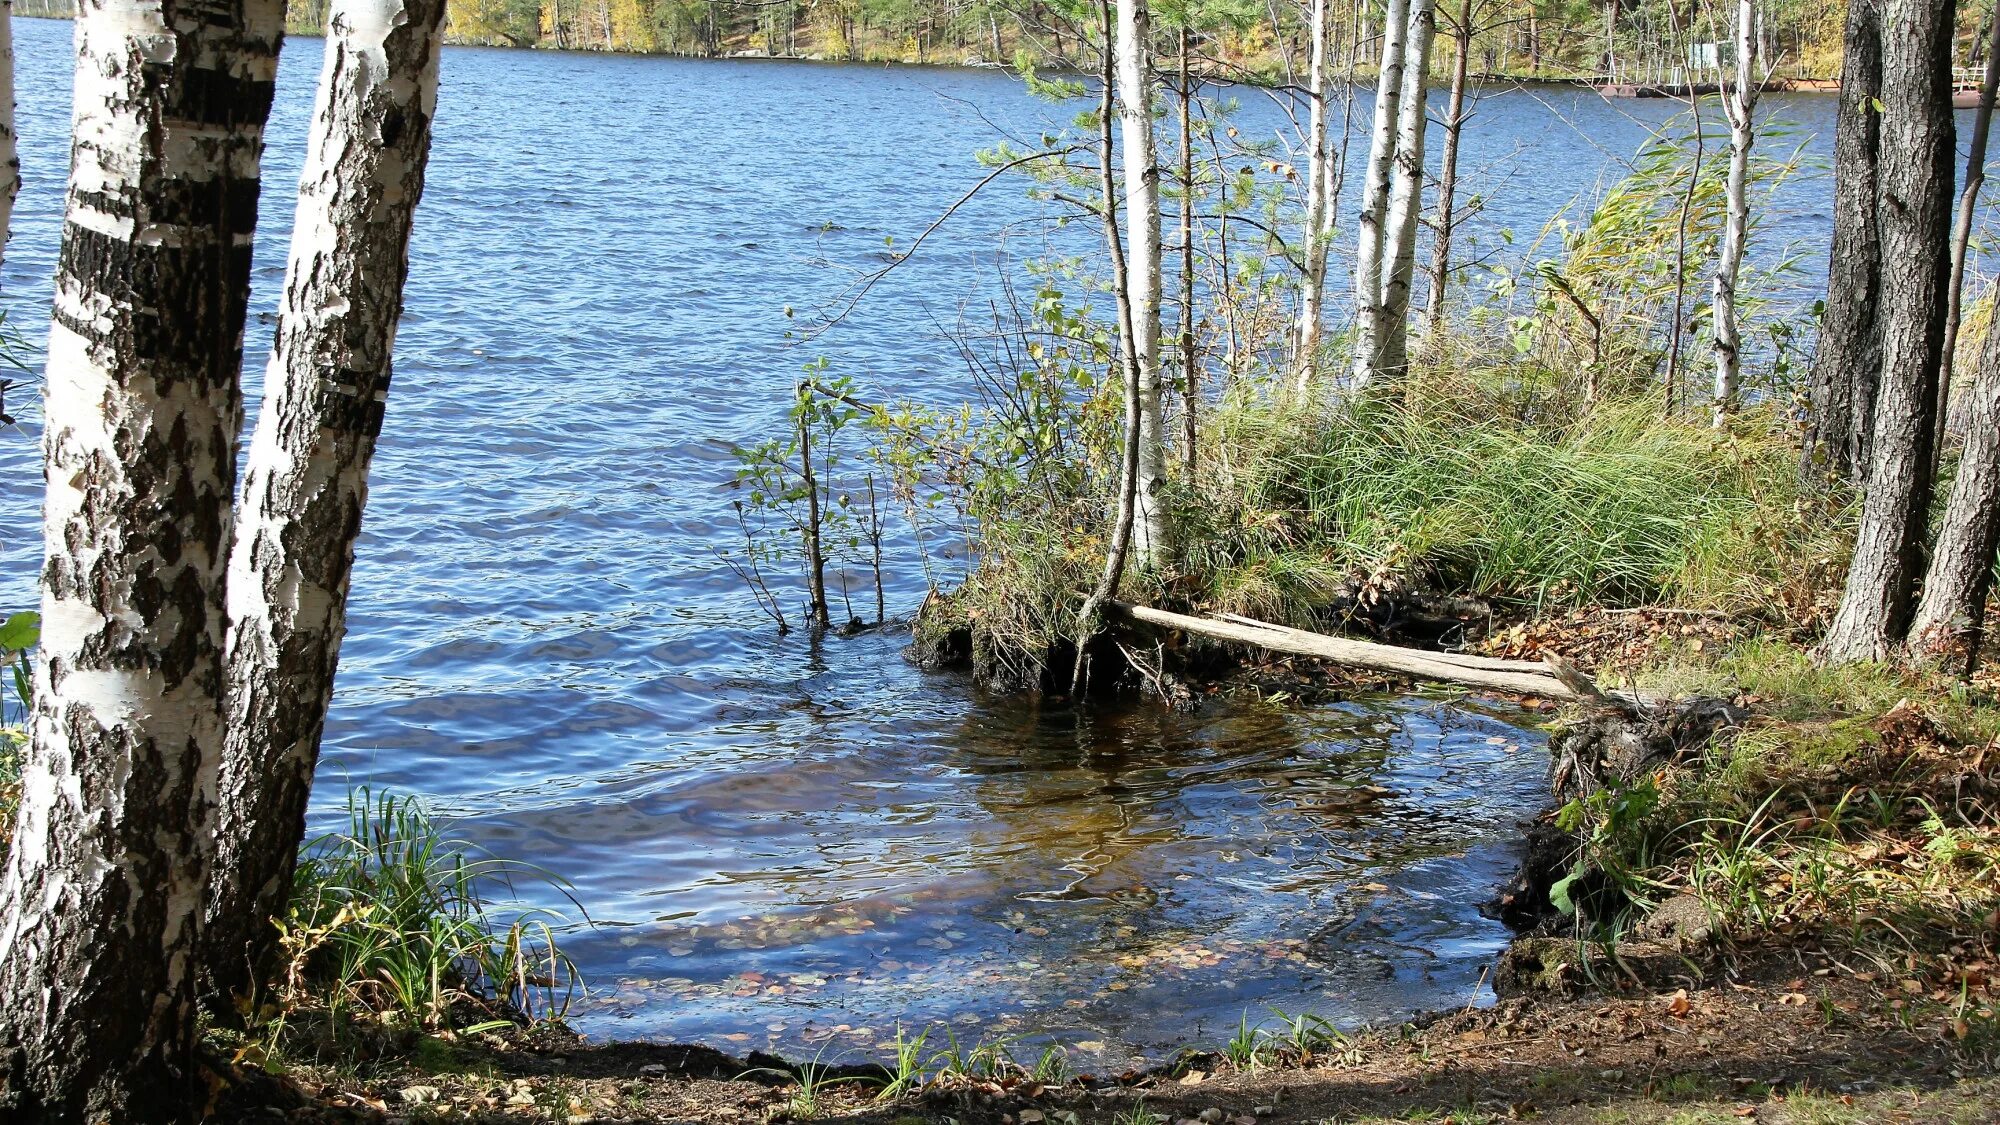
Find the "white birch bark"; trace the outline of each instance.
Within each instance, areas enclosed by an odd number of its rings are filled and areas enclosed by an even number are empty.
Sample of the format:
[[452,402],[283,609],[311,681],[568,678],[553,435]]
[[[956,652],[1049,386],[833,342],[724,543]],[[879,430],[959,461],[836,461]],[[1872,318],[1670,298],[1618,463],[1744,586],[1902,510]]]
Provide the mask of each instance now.
[[5,247],[11,233],[11,216],[21,183],[17,148],[14,50],[12,40],[12,0],[0,0],[0,261],[4,261]]
[[1408,317],[1424,178],[1429,58],[1435,35],[1435,0],[1411,0],[1400,104],[1397,143],[1385,226],[1388,240],[1383,252],[1385,280],[1378,333],[1376,376],[1399,379],[1407,368]]
[[1133,355],[1138,377],[1139,456],[1133,550],[1142,571],[1159,565],[1169,550],[1169,533],[1163,495],[1165,460],[1161,394],[1161,267],[1158,164],[1153,125],[1153,102],[1150,69],[1150,15],[1147,0],[1117,0],[1117,97],[1125,188],[1127,259],[1126,277],[1133,318]]
[[1736,15],[1735,44],[1737,63],[1733,90],[1726,92],[1721,100],[1731,128],[1731,151],[1726,183],[1726,208],[1723,238],[1713,284],[1713,347],[1715,363],[1712,425],[1721,430],[1739,406],[1741,337],[1736,294],[1749,228],[1748,176],[1751,151],[1755,138],[1753,115],[1758,96],[1758,83],[1753,79],[1755,10],[1753,0],[1739,0]]
[[1309,115],[1304,147],[1307,167],[1307,200],[1302,224],[1306,242],[1298,323],[1295,330],[1295,391],[1303,396],[1312,382],[1321,338],[1326,268],[1332,224],[1330,189],[1334,169],[1328,144],[1330,23],[1328,16],[1329,0],[1312,0],[1308,76]]
[[249,453],[229,564],[228,729],[223,763],[217,867],[209,901],[206,963],[216,998],[224,1000],[258,982],[256,973],[271,952],[272,919],[284,909],[338,658],[355,545],[367,494],[367,477],[391,380],[392,345],[401,308],[413,215],[422,192],[436,98],[444,0],[335,0],[301,181],[277,339],[267,367],[264,402]]
[[203,1103],[196,1067],[195,952],[213,849],[213,810],[223,731],[224,570],[241,411],[239,372],[264,125],[271,101],[284,8],[281,0],[93,0],[77,13],[71,170],[45,378],[45,562],[33,725],[15,834],[0,890],[0,1116],[12,1121],[152,1122],[190,1118]]
[[1386,223],[1404,81],[1404,64],[1410,0],[1386,0],[1383,28],[1383,41],[1374,111],[1369,158],[1364,181],[1358,225],[1352,381],[1355,386],[1364,386],[1379,373],[1385,280],[1383,251],[1387,241]]

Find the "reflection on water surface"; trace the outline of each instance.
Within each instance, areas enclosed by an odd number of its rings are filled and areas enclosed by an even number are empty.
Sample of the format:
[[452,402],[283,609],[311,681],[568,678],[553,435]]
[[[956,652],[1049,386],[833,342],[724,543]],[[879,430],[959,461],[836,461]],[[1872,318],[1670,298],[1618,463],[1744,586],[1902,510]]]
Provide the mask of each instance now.
[[[1016,184],[981,194],[810,350],[791,345],[785,308],[812,309],[924,227],[982,174],[972,154],[995,143],[994,122],[1023,137],[1062,127],[1074,108],[1039,104],[1005,74],[446,50],[435,153],[415,236],[408,301],[314,817],[335,823],[350,783],[424,794],[476,845],[562,873],[598,925],[569,934],[593,990],[577,1020],[589,1034],[702,1038],[724,1046],[811,1046],[842,1025],[836,1051],[946,1018],[968,1031],[1056,1033],[1118,1057],[1217,1032],[1272,1005],[1353,1021],[1468,1000],[1503,932],[1474,912],[1507,865],[1513,825],[1540,797],[1540,741],[1510,712],[1384,698],[1313,710],[1220,703],[1191,718],[1144,705],[1087,715],[982,697],[957,678],[921,674],[900,658],[901,637],[775,638],[713,548],[733,540],[731,446],[775,433],[801,366],[821,354],[875,398],[963,399],[958,355],[937,329],[990,284],[996,246],[1032,254],[1046,229]],[[1486,197],[1471,233],[1528,232],[1631,151],[1671,104],[1610,104],[1586,91],[1542,90],[1490,97],[1467,139],[1466,176]],[[57,245],[68,121],[69,24],[21,19],[17,39],[24,190],[0,281],[14,323],[42,322]],[[253,397],[279,284],[320,43],[288,42],[270,136],[248,369]],[[33,407],[0,440],[0,611],[31,604],[40,543]],[[1787,186],[1810,204],[1772,222],[1773,241],[1825,229],[1811,176]],[[909,609],[924,589],[906,543],[892,544],[891,605]],[[1237,122],[1249,133],[1276,128],[1272,107],[1247,98]],[[1800,121],[1823,122],[1833,102],[1771,97]],[[576,913],[559,895],[524,885],[530,903]]]

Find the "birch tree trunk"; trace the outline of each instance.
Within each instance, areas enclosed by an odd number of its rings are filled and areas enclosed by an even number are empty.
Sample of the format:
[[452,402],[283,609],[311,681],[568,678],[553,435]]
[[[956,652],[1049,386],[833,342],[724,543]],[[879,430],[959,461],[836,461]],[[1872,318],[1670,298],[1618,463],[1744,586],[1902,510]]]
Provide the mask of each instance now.
[[1119,341],[1115,364],[1123,391],[1124,418],[1112,528],[1103,570],[1079,612],[1071,686],[1072,694],[1082,692],[1087,678],[1089,640],[1098,627],[1101,608],[1117,594],[1133,539],[1140,461],[1139,373],[1135,359],[1135,320],[1128,282],[1129,266],[1121,233],[1117,201],[1112,118],[1117,77],[1110,0],[1098,0],[1102,47],[1098,146],[1100,187],[1103,198],[1103,222],[1111,268]]
[[0,0],[0,261],[4,261],[4,251],[11,232],[11,215],[21,185],[15,123],[14,60],[11,25],[12,17],[12,0]]
[[1308,73],[1309,109],[1305,146],[1308,179],[1306,207],[1302,222],[1305,238],[1305,267],[1302,281],[1299,317],[1295,332],[1294,377],[1296,393],[1302,396],[1309,390],[1317,360],[1321,336],[1326,272],[1332,217],[1329,192],[1333,170],[1328,141],[1328,110],[1330,37],[1329,0],[1312,0]]
[[1735,31],[1736,69],[1734,88],[1723,96],[1723,107],[1731,128],[1731,149],[1725,189],[1726,201],[1725,225],[1714,282],[1712,307],[1715,367],[1712,423],[1715,429],[1723,429],[1739,405],[1741,335],[1736,303],[1736,290],[1747,241],[1749,221],[1748,174],[1751,151],[1755,139],[1754,112],[1758,96],[1758,83],[1752,79],[1755,0],[1738,0]]
[[278,0],[97,0],[82,7],[75,24],[74,145],[45,379],[46,552],[33,724],[13,845],[0,888],[0,1117],[12,1122],[154,1122],[190,1118],[200,1103],[195,1061],[195,953],[213,850],[213,811],[223,736],[224,572],[241,407],[239,371],[264,124],[271,102],[284,7]]
[[1885,4],[1880,164],[1882,293],[1881,373],[1863,510],[1843,597],[1824,642],[1823,654],[1829,661],[1884,660],[1904,641],[1932,492],[1931,448],[1937,372],[1945,311],[1954,149],[1951,97],[1951,40],[1953,5],[1949,0],[1890,0]]
[[1921,659],[1942,659],[1976,650],[2000,538],[2000,332],[1988,333],[1978,367],[1967,401],[1969,423],[1966,442],[1910,632],[1909,649]]
[[423,188],[435,102],[444,0],[335,0],[301,182],[278,335],[266,373],[264,402],[249,454],[228,570],[227,733],[221,775],[217,863],[208,904],[204,963],[216,998],[226,1003],[264,979],[291,880],[343,632],[354,548],[366,499],[367,476],[390,384],[392,347],[402,299],[412,218]]
[[1357,259],[1355,278],[1355,331],[1352,382],[1357,387],[1365,385],[1380,372],[1380,350],[1384,324],[1384,248],[1388,240],[1386,226],[1390,192],[1395,163],[1411,0],[1385,0],[1383,39],[1367,169],[1358,220]]
[[1127,248],[1125,273],[1133,323],[1133,360],[1137,368],[1139,458],[1133,551],[1142,570],[1161,564],[1169,550],[1170,536],[1162,493],[1165,473],[1164,430],[1161,397],[1161,262],[1158,164],[1153,126],[1153,94],[1150,67],[1151,24],[1147,0],[1117,0],[1117,102],[1125,186]]
[[1835,131],[1833,228],[1826,301],[1812,376],[1802,470],[1806,479],[1861,485],[1867,476],[1882,345],[1881,307],[1882,259],[1879,180],[1882,138],[1883,42],[1886,0],[1849,0],[1845,27],[1842,72]]
[[1409,29],[1399,113],[1398,140],[1386,224],[1390,244],[1384,250],[1387,279],[1384,287],[1379,335],[1377,375],[1399,380],[1408,369],[1408,318],[1424,178],[1429,57],[1435,34],[1435,0],[1410,0]]
[[1455,229],[1456,173],[1460,140],[1467,115],[1465,108],[1474,8],[1473,0],[1461,0],[1454,22],[1455,57],[1444,125],[1445,133],[1439,172],[1439,183],[1426,312],[1426,333],[1436,333],[1442,326],[1450,277],[1452,246]]
[[1180,204],[1180,305],[1179,341],[1183,383],[1182,387],[1184,440],[1183,463],[1190,480],[1198,466],[1198,420],[1200,363],[1196,338],[1195,239],[1194,205],[1196,192],[1192,121],[1193,87],[1189,69],[1190,33],[1184,22],[1178,32],[1179,103],[1178,112],[1181,195]]

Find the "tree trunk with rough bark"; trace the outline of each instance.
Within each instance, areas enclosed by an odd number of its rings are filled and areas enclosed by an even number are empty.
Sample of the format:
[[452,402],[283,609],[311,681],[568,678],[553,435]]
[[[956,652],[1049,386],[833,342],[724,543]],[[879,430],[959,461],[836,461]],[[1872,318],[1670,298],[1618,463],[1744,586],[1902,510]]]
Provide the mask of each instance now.
[[1827,294],[1810,388],[1802,470],[1808,481],[1862,485],[1868,470],[1882,343],[1881,310],[1882,258],[1879,180],[1883,123],[1880,102],[1883,90],[1885,0],[1849,0],[1835,135],[1833,220]]
[[1725,189],[1725,226],[1712,290],[1713,344],[1715,364],[1712,425],[1722,430],[1739,406],[1741,374],[1740,367],[1741,336],[1736,300],[1736,289],[1744,256],[1749,227],[1748,183],[1750,154],[1755,140],[1754,116],[1760,84],[1753,76],[1753,39],[1756,16],[1754,0],[1738,0],[1735,31],[1736,71],[1733,89],[1723,94],[1723,108],[1731,129],[1731,149]]
[[1151,20],[1147,0],[1118,0],[1116,53],[1117,103],[1125,184],[1126,275],[1133,325],[1133,361],[1137,368],[1139,458],[1133,551],[1141,569],[1151,569],[1163,562],[1170,549],[1170,531],[1164,506],[1165,458],[1161,394],[1161,315],[1162,269],[1160,239],[1159,171],[1153,125],[1153,85],[1150,70]]
[[1327,0],[1312,0],[1308,76],[1308,122],[1305,139],[1305,160],[1307,167],[1307,199],[1302,224],[1305,241],[1304,265],[1298,320],[1294,334],[1294,390],[1302,395],[1309,389],[1317,362],[1323,322],[1326,270],[1333,217],[1329,190],[1334,169],[1328,151],[1328,110],[1331,31]]
[[1434,333],[1442,327],[1449,284],[1456,219],[1455,210],[1456,174],[1460,141],[1467,114],[1465,107],[1474,9],[1473,0],[1461,0],[1454,22],[1453,32],[1455,51],[1451,84],[1443,126],[1445,131],[1438,178],[1439,183],[1426,310],[1426,334]]
[[72,165],[46,370],[44,450],[47,479],[41,646],[36,665],[35,712],[14,839],[0,891],[0,1117],[12,1122],[158,1122],[191,1118],[201,1102],[196,1053],[195,957],[212,859],[216,784],[223,743],[224,576],[241,409],[239,374],[264,123],[271,103],[284,6],[274,0],[97,0],[77,14]]
[[1989,14],[1990,47],[1987,54],[1952,239],[1946,322],[1942,347],[1936,409],[1937,430],[1933,451],[1933,472],[1951,426],[1951,390],[1962,311],[1965,266],[1979,197],[1984,184],[1987,147],[1996,94],[2000,89],[2000,0]]
[[297,854],[343,632],[355,543],[367,494],[367,476],[390,384],[392,347],[402,302],[412,218],[423,188],[435,102],[444,0],[335,0],[303,171],[277,340],[266,372],[264,402],[249,453],[228,571],[227,731],[221,775],[217,862],[209,900],[203,964],[220,1001],[245,995],[268,972]]
[[11,214],[21,186],[15,122],[14,55],[12,40],[12,0],[0,0],[0,261],[4,261],[5,247],[11,232]]
[[1910,627],[1909,648],[1918,658],[1939,660],[1968,654],[1977,644],[2000,540],[2000,332],[1990,332],[1985,339],[1978,368],[1966,398],[1969,423],[1965,450],[1960,460],[1919,603]]
[[1932,489],[1931,456],[1936,386],[1945,315],[1955,130],[1951,104],[1951,41],[1953,6],[1948,0],[1890,0],[1885,8],[1880,162],[1881,298],[1881,370],[1863,510],[1843,597],[1823,644],[1828,661],[1883,660],[1903,643],[1923,547]]
[[1384,251],[1384,285],[1378,347],[1377,376],[1398,381],[1408,370],[1408,320],[1424,180],[1429,58],[1435,35],[1435,0],[1411,0],[1395,163],[1386,223],[1389,242]]
[[1390,192],[1395,169],[1410,8],[1411,0],[1386,0],[1369,157],[1358,220],[1352,383],[1362,387],[1379,374],[1381,341],[1385,324],[1385,247],[1389,241],[1387,224]]

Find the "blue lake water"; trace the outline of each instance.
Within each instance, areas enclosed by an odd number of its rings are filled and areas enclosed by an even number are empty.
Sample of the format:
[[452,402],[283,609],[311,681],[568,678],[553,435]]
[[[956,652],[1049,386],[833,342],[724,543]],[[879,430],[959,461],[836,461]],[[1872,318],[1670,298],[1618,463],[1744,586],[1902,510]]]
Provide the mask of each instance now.
[[[1061,128],[1074,109],[1037,102],[997,72],[707,61],[448,48],[432,159],[319,789],[317,823],[336,824],[349,785],[424,795],[469,843],[567,875],[594,927],[558,896],[523,885],[526,900],[565,912],[568,945],[592,986],[576,1020],[591,1035],[702,1040],[728,1048],[863,1050],[904,1026],[951,1020],[967,1035],[1048,1033],[1113,1062],[1233,1029],[1241,1012],[1311,1009],[1348,1023],[1472,1000],[1505,933],[1474,910],[1509,866],[1515,825],[1543,796],[1541,737],[1513,707],[1386,698],[1308,709],[1240,702],[1181,717],[1142,704],[1088,713],[981,694],[959,678],[916,671],[895,632],[815,641],[774,633],[716,551],[735,544],[732,447],[775,434],[802,364],[822,356],[872,396],[960,401],[967,379],[944,327],[994,294],[997,259],[1069,245],[1019,184],[1002,182],[974,200],[840,325],[803,348],[788,337],[788,308],[810,313],[909,241],[984,173],[972,156],[1001,138]],[[1488,249],[1510,228],[1525,242],[1568,201],[1607,182],[1674,106],[1544,88],[1487,96],[1468,134],[1464,176],[1487,204],[1470,226]],[[43,342],[67,151],[70,25],[17,20],[24,190],[0,288],[33,362]],[[278,292],[320,42],[287,45],[269,149],[247,379],[254,393]],[[33,606],[39,553],[36,408],[16,397],[21,427],[0,433],[0,610]],[[1825,237],[1825,179],[1808,172],[1787,188],[1785,214],[1763,227],[1760,254]],[[1830,148],[1831,100],[1771,98],[1819,154]],[[925,582],[905,543],[891,543],[890,611],[913,611]],[[1261,93],[1241,93],[1240,129],[1274,131],[1280,117]]]

